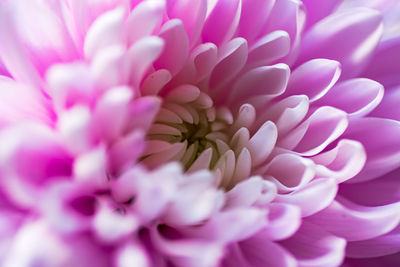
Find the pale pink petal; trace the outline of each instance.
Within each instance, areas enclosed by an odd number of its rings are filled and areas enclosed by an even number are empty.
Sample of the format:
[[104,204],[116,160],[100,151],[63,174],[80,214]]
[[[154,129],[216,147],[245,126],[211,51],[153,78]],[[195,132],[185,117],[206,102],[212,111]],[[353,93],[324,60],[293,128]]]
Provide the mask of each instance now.
[[159,34],[160,38],[165,42],[165,46],[160,56],[155,63],[155,67],[159,69],[167,69],[173,76],[181,70],[187,59],[189,52],[189,47],[188,38],[181,21],[176,19],[172,19],[165,23],[162,27]]
[[87,33],[84,43],[84,51],[86,58],[91,59],[97,54],[100,50],[113,45],[117,45],[122,44],[123,40],[123,28],[124,10],[119,8],[107,12],[98,17],[91,26]]
[[375,81],[363,78],[359,78],[355,79],[350,79],[336,85],[324,96],[312,105],[323,106],[327,105],[336,107],[347,112],[352,117],[359,117],[364,116],[371,112],[374,108],[378,106],[383,97],[383,86]]
[[269,206],[268,213],[268,226],[259,234],[270,240],[281,240],[286,239],[293,235],[299,228],[301,224],[301,211],[297,206],[293,205],[278,203],[273,203]]
[[277,138],[277,129],[274,123],[268,121],[262,125],[258,131],[251,137],[247,146],[251,155],[252,161],[253,166],[256,166],[260,164],[265,161],[272,151],[275,145]]
[[165,1],[155,0],[141,2],[141,3],[136,6],[127,18],[125,23],[128,46],[132,44],[143,37],[151,35],[161,24],[163,17],[163,13],[165,10]]
[[346,130],[348,123],[347,114],[341,110],[326,106],[318,109],[305,121],[289,133],[287,136],[282,139],[278,140],[277,145],[284,148],[291,149],[302,155],[311,156],[320,152],[328,145],[339,137]]
[[[315,59],[306,62],[295,69],[292,73],[290,77],[288,85],[284,95],[292,95],[305,94],[309,98],[310,102],[317,100],[327,93],[337,81],[339,79],[341,72],[341,67],[339,62],[333,60],[321,59]],[[318,75],[314,74],[318,73]]]
[[396,86],[398,87],[395,87],[385,91],[383,98],[380,104],[371,112],[371,116],[376,117],[385,118],[389,119],[400,120],[400,113],[398,109],[398,104],[400,100],[400,87]]
[[264,96],[275,96],[281,94],[285,90],[290,74],[290,70],[288,66],[284,64],[275,64],[277,65],[269,66],[259,67],[249,71],[238,79],[235,83],[232,89],[228,100],[232,103],[236,103],[253,97]]
[[366,161],[366,154],[364,149],[361,143],[351,140],[343,139],[338,142],[335,148],[312,157],[312,160],[317,164],[316,169],[316,175],[322,177],[332,177],[336,179],[337,183],[340,183],[352,178],[361,171]]
[[[320,178],[322,179],[317,179],[304,186],[303,188],[291,193],[284,195],[277,195],[276,202],[296,205],[301,208],[301,212],[303,217],[311,215],[318,212],[322,210],[331,204],[335,197],[337,192],[338,186],[333,178]],[[318,199],[318,201],[314,200]]]
[[249,51],[248,59],[245,68],[248,69],[260,66],[264,66],[268,65],[285,56],[289,53],[290,47],[290,39],[288,33],[284,31],[275,31],[268,34],[258,40],[254,45],[250,46]]
[[275,183],[279,193],[286,193],[292,191],[296,191],[300,189],[306,185],[314,178],[315,174],[315,167],[313,162],[309,159],[298,156],[298,155],[286,153],[275,156],[262,172],[266,176],[271,176],[267,179]]

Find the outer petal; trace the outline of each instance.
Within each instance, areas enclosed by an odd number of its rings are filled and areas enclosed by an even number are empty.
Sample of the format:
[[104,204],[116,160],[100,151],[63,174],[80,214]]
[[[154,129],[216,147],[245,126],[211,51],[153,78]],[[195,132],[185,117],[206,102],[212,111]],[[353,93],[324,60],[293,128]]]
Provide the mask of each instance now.
[[324,96],[313,104],[319,106],[327,105],[336,107],[347,112],[352,117],[360,117],[366,115],[379,105],[383,97],[384,91],[383,86],[375,81],[363,78],[357,78],[348,80],[336,85]]
[[318,213],[308,217],[309,221],[322,227],[326,230],[349,241],[355,241],[364,240],[376,237],[389,232],[400,222],[400,215],[398,211],[400,203],[376,207],[371,207],[361,206],[342,198],[339,198],[328,207]]
[[336,60],[342,64],[343,68],[343,73],[342,78],[352,77],[360,73],[366,62],[373,53],[372,52],[378,43],[382,33],[382,26],[380,13],[376,11],[368,9],[352,9],[343,12],[335,13],[316,24],[305,36],[303,40],[298,62],[303,62],[310,59],[320,57]]
[[298,262],[299,266],[310,266],[315,267],[319,266],[323,267],[334,266],[338,266],[342,263],[345,253],[345,247],[346,243],[344,239],[332,235],[321,228],[311,223],[304,221],[298,232],[293,236],[285,241],[281,241],[281,244],[295,256]]
[[[400,158],[399,159],[400,151],[400,142],[398,137],[400,130],[400,123],[397,121],[387,119],[373,118],[361,118],[352,120],[347,131],[343,136],[347,138],[356,140],[363,144],[366,150],[367,156],[367,160],[364,169],[356,176],[347,182],[351,183],[370,180],[387,173],[393,170],[399,166]],[[385,137],[383,138],[376,138],[376,131],[370,131],[370,129],[378,129],[379,136]]]

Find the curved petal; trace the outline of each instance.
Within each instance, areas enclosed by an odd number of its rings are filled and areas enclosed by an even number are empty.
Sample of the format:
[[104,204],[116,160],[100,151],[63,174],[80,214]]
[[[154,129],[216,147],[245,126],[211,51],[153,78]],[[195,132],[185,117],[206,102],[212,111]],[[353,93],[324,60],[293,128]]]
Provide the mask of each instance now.
[[330,234],[318,226],[304,220],[299,230],[289,239],[279,242],[296,257],[297,261],[300,266],[319,267],[329,267],[338,266],[344,261],[346,241],[343,239]]
[[202,37],[204,42],[211,42],[218,45],[231,38],[239,22],[241,7],[241,0],[222,0],[216,2],[215,6],[207,16],[203,29],[202,33]]
[[167,2],[168,14],[170,18],[175,18],[180,19],[183,23],[185,30],[188,34],[190,46],[193,46],[198,40],[200,36],[203,25],[206,17],[207,7],[207,0],[201,0],[192,2],[181,0],[176,0]]
[[338,142],[335,148],[312,157],[312,160],[317,164],[316,168],[316,172],[317,176],[326,177],[331,177],[336,179],[337,183],[341,183],[347,180],[352,178],[362,170],[366,161],[366,153],[361,143],[351,140],[343,139]]
[[379,105],[383,97],[384,89],[382,85],[372,80],[363,78],[358,78],[354,79],[350,79],[336,85],[330,90],[320,99],[312,104],[318,106],[323,106],[327,105],[335,107],[345,111],[351,117],[361,117],[366,115]]
[[261,66],[265,66],[269,65],[279,59],[284,57],[289,54],[290,48],[290,38],[287,32],[278,30],[268,34],[261,38],[254,44],[250,46],[248,58],[245,68],[249,69]]
[[165,45],[163,50],[161,54],[154,64],[156,68],[161,69],[167,69],[173,76],[180,71],[186,62],[189,52],[189,44],[187,35],[181,21],[177,19],[167,21],[160,30],[159,37],[163,39]]
[[341,67],[339,62],[333,60],[323,59],[314,59],[304,63],[295,69],[290,76],[287,88],[283,96],[293,95],[304,94],[308,96],[310,103],[320,98],[327,93],[336,82],[339,78],[341,73]]
[[[371,261],[370,257],[371,258],[384,256],[389,255],[400,252],[400,227],[397,227],[392,231],[386,234],[372,239],[359,241],[349,242],[346,249],[346,256],[353,258],[368,258],[367,260]],[[381,264],[387,264],[378,266],[395,266],[398,262],[398,255],[394,255],[394,265],[390,265],[390,261],[386,262],[383,258]]]
[[308,119],[298,126],[282,139],[278,140],[277,145],[284,148],[291,149],[300,155],[311,156],[321,152],[328,145],[344,133],[348,124],[347,115],[344,111],[327,106],[325,106],[316,110]]
[[[292,204],[297,206],[301,208],[302,217],[306,217],[316,213],[322,210],[331,204],[335,197],[337,192],[338,186],[333,178],[321,178],[313,181],[306,185],[301,189],[285,195],[278,195],[275,202]],[[316,198],[320,201],[315,201]]]
[[234,103],[243,102],[250,98],[264,95],[269,96],[273,96],[281,94],[285,89],[289,78],[290,72],[289,67],[285,64],[275,64],[277,65],[259,67],[251,70],[239,78],[235,83],[233,87],[229,96],[229,102]]
[[262,173],[267,176],[271,176],[271,178],[266,178],[276,184],[279,193],[285,193],[298,190],[305,186],[314,178],[315,174],[315,167],[314,163],[310,160],[299,156],[294,154],[284,153],[285,154],[280,154],[274,157]]
[[337,198],[331,205],[318,213],[307,218],[307,220],[322,227],[328,231],[349,241],[356,241],[370,239],[381,235],[387,233],[397,226],[400,221],[400,215],[398,212],[400,205],[400,203],[376,207],[371,207],[361,206],[351,202],[343,198]]
[[[387,173],[398,167],[400,162],[400,139],[398,138],[400,131],[400,122],[388,119],[372,118],[359,118],[351,121],[347,131],[344,135],[345,138],[353,139],[359,141],[365,148],[367,155],[367,160],[365,166],[362,171],[353,178],[347,181],[349,183],[361,182],[370,180]],[[379,135],[385,138],[376,138],[376,132],[370,129],[379,129]]]
[[303,4],[304,4],[307,11],[307,21],[306,28],[310,28],[312,26],[317,22],[332,13],[343,1],[344,0],[328,0],[322,1],[306,0],[302,0]]
[[242,7],[239,25],[238,26],[238,35],[246,39],[250,43],[255,39],[260,32],[273,7],[275,3],[275,0],[242,0]]
[[377,45],[382,34],[382,25],[380,13],[377,11],[365,8],[351,9],[341,12],[335,13],[327,17],[316,24],[308,31],[303,40],[298,62],[304,62],[309,59],[321,57],[336,60],[342,64],[343,70],[342,78],[346,78],[353,77],[362,71],[362,68],[373,53],[372,52]]

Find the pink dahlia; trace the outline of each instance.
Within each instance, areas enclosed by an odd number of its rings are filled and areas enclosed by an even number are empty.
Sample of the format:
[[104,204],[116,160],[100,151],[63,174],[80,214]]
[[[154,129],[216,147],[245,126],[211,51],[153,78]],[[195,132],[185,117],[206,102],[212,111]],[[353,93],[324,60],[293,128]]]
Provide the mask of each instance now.
[[180,266],[184,267],[241,266],[397,266],[399,261],[400,185],[397,178],[400,168],[400,115],[395,106],[399,97],[400,6],[396,0],[363,1],[261,0],[58,0],[1,0],[0,5],[0,234],[0,261],[2,266]]

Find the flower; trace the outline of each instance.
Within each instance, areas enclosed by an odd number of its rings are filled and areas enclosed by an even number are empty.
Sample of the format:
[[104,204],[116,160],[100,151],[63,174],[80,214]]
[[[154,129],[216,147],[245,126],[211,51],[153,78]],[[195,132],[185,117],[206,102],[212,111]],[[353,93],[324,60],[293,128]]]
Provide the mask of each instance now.
[[0,3],[0,98],[2,102],[0,116],[0,194],[2,202],[0,210],[2,243],[0,261],[6,266],[120,266],[331,266],[363,264],[369,256],[388,263],[400,249],[397,239],[400,218],[396,176],[399,164],[398,115],[393,106],[397,99],[398,76],[395,71],[398,42],[395,1],[362,2],[276,0],[229,0],[207,1],[161,0],[41,1],[5,0]]

